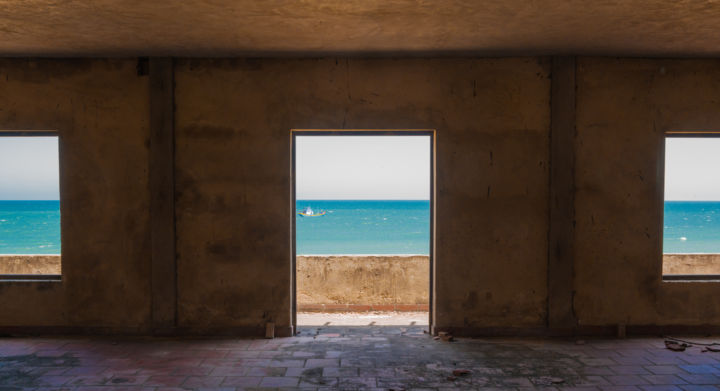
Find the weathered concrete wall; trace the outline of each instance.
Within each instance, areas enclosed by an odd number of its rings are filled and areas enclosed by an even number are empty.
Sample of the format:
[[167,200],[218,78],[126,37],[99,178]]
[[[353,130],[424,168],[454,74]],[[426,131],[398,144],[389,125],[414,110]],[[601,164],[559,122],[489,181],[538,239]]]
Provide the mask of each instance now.
[[0,59],[0,129],[50,129],[59,131],[62,229],[62,282],[0,282],[0,313],[13,315],[0,317],[0,326],[71,326],[120,330],[134,330],[147,325],[150,312],[150,275],[148,219],[149,213],[148,170],[148,85],[146,76],[137,76],[137,60],[45,60]]
[[660,60],[585,58],[578,61],[577,84],[575,287],[576,294],[574,308],[581,325],[607,325],[621,323],[632,325],[689,325],[720,324],[720,283],[662,282],[662,238],[664,131],[673,130],[720,129],[720,60]]
[[28,274],[51,275],[56,275],[61,274],[61,257],[57,255],[0,255],[0,274]]
[[402,305],[429,304],[429,256],[298,256],[296,260],[297,270],[297,302],[299,308],[310,308],[315,305],[326,304],[385,305]]
[[290,129],[437,129],[437,192],[436,305],[438,326],[475,327],[505,325],[541,326],[545,323],[546,292],[549,99],[549,62],[534,58],[509,59],[437,59],[183,60],[176,64],[176,160],[178,283],[178,313],[180,325],[198,327],[215,324],[257,327],[272,318],[278,328],[290,325],[290,290],[291,180]]
[[662,269],[663,275],[672,274],[685,274],[690,275],[695,274],[716,275],[720,275],[720,254],[663,254],[663,265]]
[[[290,129],[437,129],[437,172],[434,306],[436,327],[472,330],[496,327],[542,329],[546,325],[547,295],[550,96],[549,59],[511,58],[505,59],[293,59],[176,60],[175,67],[175,139],[177,282],[177,325],[182,330],[260,330],[266,321],[273,320],[279,332],[287,332],[291,319],[291,192]],[[151,257],[149,221],[149,89],[147,76],[139,76],[136,60],[43,60],[1,59],[0,64],[0,129],[58,129],[60,136],[63,249],[61,282],[0,282],[0,314],[0,326],[63,326],[133,331],[149,330],[151,316]],[[574,311],[580,326],[635,325],[720,325],[719,283],[663,282],[661,245],[663,133],[672,129],[717,129],[720,123],[720,60],[577,59],[577,133],[575,147]]]

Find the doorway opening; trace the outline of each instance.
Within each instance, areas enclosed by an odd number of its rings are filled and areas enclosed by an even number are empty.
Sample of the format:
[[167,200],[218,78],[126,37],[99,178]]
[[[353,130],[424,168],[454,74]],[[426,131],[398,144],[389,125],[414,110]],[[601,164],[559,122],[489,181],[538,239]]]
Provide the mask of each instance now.
[[434,130],[292,130],[292,224],[293,326],[431,326],[434,259]]

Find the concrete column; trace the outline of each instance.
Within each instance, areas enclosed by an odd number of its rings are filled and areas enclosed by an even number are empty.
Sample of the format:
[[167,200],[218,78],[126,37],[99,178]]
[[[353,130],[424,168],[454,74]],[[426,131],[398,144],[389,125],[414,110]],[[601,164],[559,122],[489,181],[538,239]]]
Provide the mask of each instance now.
[[175,234],[174,179],[174,79],[173,60],[169,58],[150,58],[149,63],[150,114],[150,160],[149,173],[151,200],[150,206],[152,253],[152,326],[154,333],[169,333],[177,324],[176,298],[177,294],[176,272]]
[[551,97],[550,182],[548,269],[548,328],[560,332],[570,332],[578,323],[573,310],[574,282],[574,225],[575,159],[576,107],[576,57],[554,57],[552,68]]

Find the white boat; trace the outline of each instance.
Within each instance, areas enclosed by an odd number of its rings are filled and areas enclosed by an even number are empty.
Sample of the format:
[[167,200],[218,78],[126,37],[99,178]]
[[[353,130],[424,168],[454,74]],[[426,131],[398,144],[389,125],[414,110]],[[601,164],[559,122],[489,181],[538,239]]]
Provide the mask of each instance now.
[[316,217],[321,216],[326,214],[326,211],[317,212],[313,211],[311,207],[307,206],[303,211],[299,212],[298,211],[298,215],[306,217]]

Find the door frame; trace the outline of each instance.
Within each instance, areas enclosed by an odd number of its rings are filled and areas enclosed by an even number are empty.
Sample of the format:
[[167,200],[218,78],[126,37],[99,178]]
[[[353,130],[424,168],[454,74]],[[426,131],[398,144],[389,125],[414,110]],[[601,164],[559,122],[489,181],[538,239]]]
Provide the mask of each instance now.
[[434,330],[435,319],[436,265],[435,255],[436,239],[436,137],[436,130],[432,129],[308,129],[291,129],[290,133],[291,161],[290,173],[291,183],[290,209],[292,212],[290,216],[291,220],[291,300],[290,307],[293,336],[297,333],[297,322],[296,235],[296,177],[295,173],[296,165],[296,136],[430,136],[430,223],[429,264],[429,320],[428,332]]

